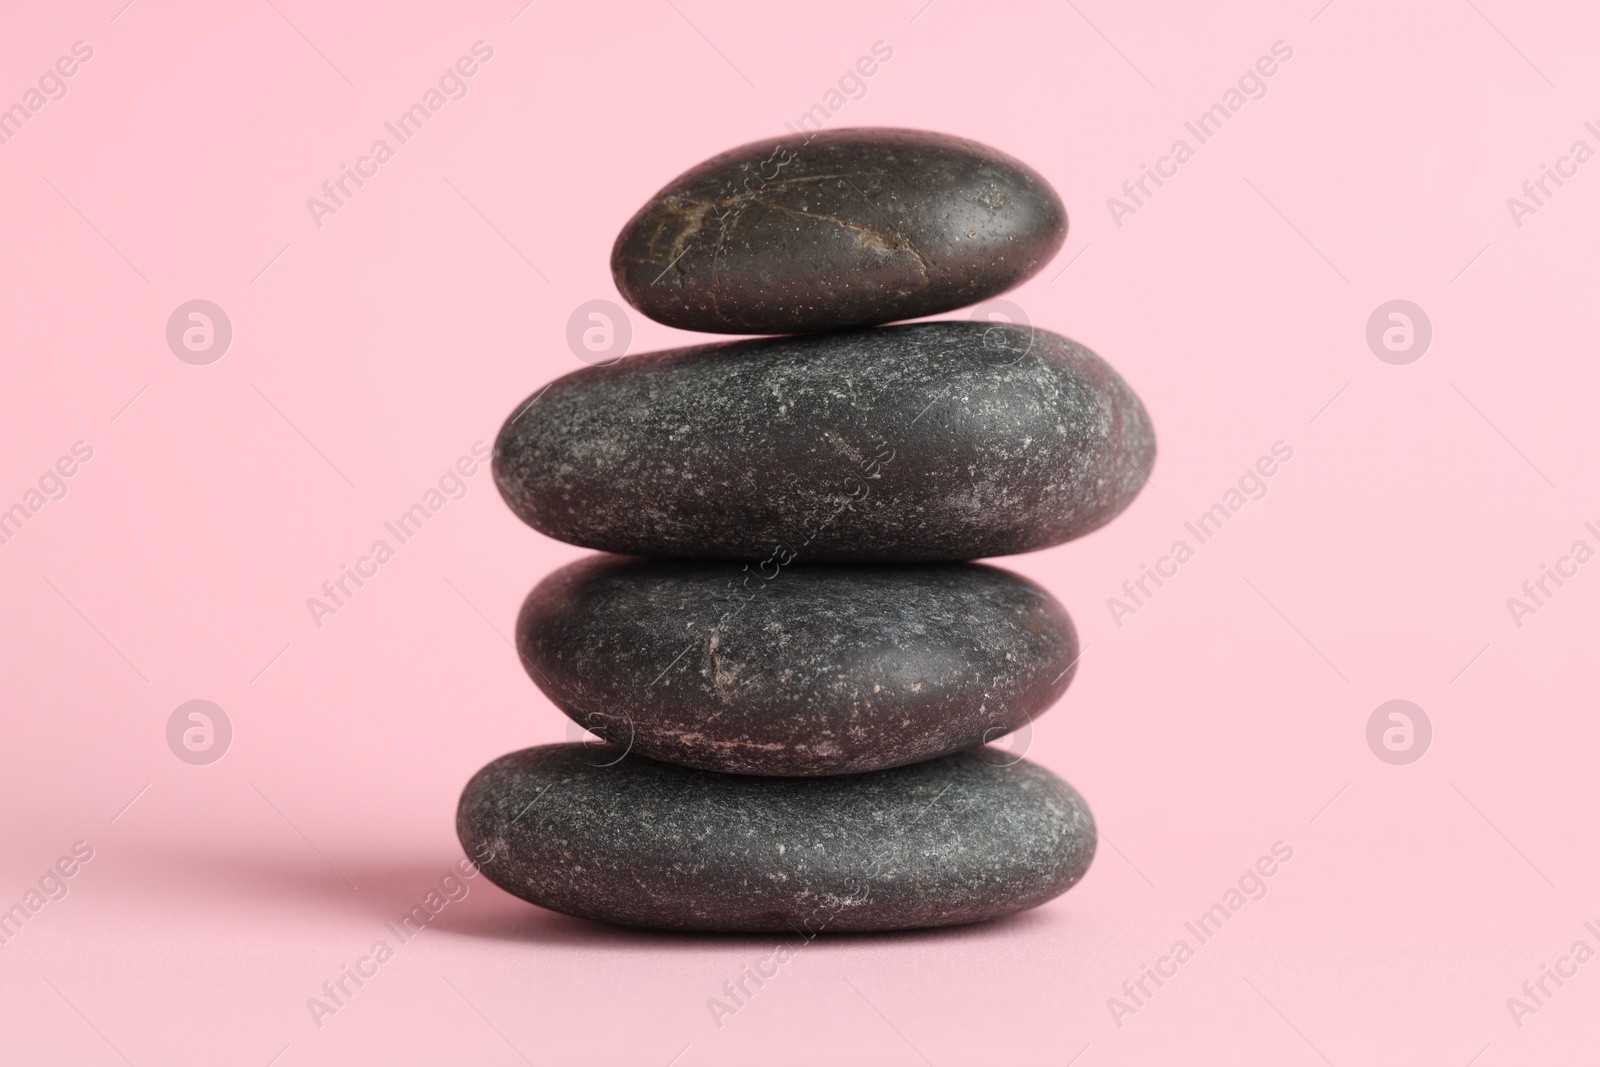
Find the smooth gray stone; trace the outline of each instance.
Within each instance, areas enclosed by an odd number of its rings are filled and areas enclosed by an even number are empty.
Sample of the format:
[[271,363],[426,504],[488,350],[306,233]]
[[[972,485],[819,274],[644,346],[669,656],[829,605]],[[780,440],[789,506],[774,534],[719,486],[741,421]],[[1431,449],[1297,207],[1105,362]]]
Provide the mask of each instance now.
[[876,770],[941,756],[984,743],[1026,725],[1056,701],[1069,684],[1079,654],[1076,632],[1064,608],[1042,588],[1005,570],[976,564],[755,566],[732,563],[653,560],[603,555],[583,559],[548,576],[527,596],[516,625],[516,646],[531,677],[562,711],[595,734],[644,756],[705,770],[752,775],[831,775]]
[[612,251],[612,273],[618,289],[637,310],[669,326],[715,333],[800,333],[869,325],[936,314],[989,299],[1032,276],[1060,249],[1068,229],[1065,208],[1045,180],[1024,164],[982,144],[942,134],[901,129],[846,129],[819,133],[807,141],[776,139],[749,144],[707,160],[663,187],[623,228]]
[[695,931],[804,933],[885,930],[953,925],[1001,917],[1048,901],[1081,880],[1095,852],[1096,826],[1082,798],[1058,776],[1025,761],[1003,766],[985,760],[986,748],[884,771],[829,778],[765,778],[716,774],[628,756],[610,747],[569,744],[534,747],[502,757],[480,770],[465,787],[456,816],[460,842],[493,883],[524,900],[567,914],[630,926]]
[[513,511],[536,529],[563,541],[614,553],[682,557],[867,562],[963,560],[1037,550],[1083,535],[1110,521],[1134,499],[1155,459],[1155,438],[1144,408],[1129,386],[1099,356],[1059,335],[1026,327],[955,320],[820,335],[731,342],[637,355],[608,366],[588,366],[556,380],[513,411],[496,440],[493,464],[497,486]]

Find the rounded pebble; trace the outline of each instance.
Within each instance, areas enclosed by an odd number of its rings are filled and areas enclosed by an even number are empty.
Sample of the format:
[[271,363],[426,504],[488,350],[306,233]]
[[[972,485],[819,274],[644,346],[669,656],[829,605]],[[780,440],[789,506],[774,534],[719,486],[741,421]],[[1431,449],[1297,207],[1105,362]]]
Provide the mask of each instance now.
[[512,510],[535,529],[572,544],[626,554],[764,561],[918,562],[964,560],[1036,550],[1081,536],[1109,522],[1136,497],[1155,459],[1155,437],[1145,409],[1130,387],[1096,354],[1059,335],[1022,326],[946,321],[820,335],[731,342],[631,356],[613,365],[583,368],[551,383],[516,409],[499,432],[493,462],[497,485]]
[[1012,288],[1039,270],[1061,247],[1068,229],[1065,208],[1045,180],[1021,162],[976,142],[931,132],[878,128],[826,131],[805,141],[774,139],[738,147],[697,165],[661,189],[623,228],[612,251],[612,275],[621,294],[643,314],[673,327],[715,333],[800,333],[869,325],[932,315],[974,304]]
[[875,770],[936,757],[996,739],[1030,722],[1056,701],[1069,684],[1079,653],[1075,630],[1064,608],[1042,588],[1005,570],[976,564],[760,566],[715,562],[664,561],[602,555],[578,561],[548,576],[527,596],[516,626],[516,646],[531,677],[561,710],[592,732],[644,756],[711,771],[764,775],[829,775]]
[[818,933],[947,926],[996,918],[1044,903],[1078,883],[1092,860],[1096,843],[1095,823],[1080,795],[1054,774],[1026,761],[1003,766],[986,760],[982,749],[889,770],[831,778],[765,778],[713,774],[630,756],[612,764],[607,749],[568,744],[536,747],[501,757],[479,771],[466,786],[458,809],[456,830],[467,853],[496,885],[529,902],[567,914],[629,926],[688,931]]

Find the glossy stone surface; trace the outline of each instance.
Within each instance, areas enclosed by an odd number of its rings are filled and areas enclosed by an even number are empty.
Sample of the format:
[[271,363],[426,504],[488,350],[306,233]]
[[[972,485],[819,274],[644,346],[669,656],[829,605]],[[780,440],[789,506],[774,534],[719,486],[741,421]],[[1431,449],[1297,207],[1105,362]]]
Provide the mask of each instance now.
[[493,883],[524,900],[567,914],[631,926],[698,931],[805,933],[885,930],[953,925],[991,919],[1042,904],[1079,882],[1094,856],[1095,824],[1081,797],[1055,774],[1025,761],[1003,766],[983,759],[984,749],[889,770],[830,778],[763,778],[715,774],[629,756],[605,767],[620,751],[569,743],[531,748],[502,757],[477,772],[462,794],[456,821],[460,842]]
[[515,628],[518,651],[531,677],[572,720],[639,755],[711,771],[763,775],[830,775],[874,770],[950,754],[1022,728],[1053,704],[1068,685],[1079,654],[1075,630],[1064,608],[1042,588],[1002,569],[974,564],[776,566],[658,560],[602,555],[578,561],[548,576],[527,597]]
[[742,146],[708,160],[670,182],[629,221],[613,246],[612,271],[618,289],[639,311],[670,326],[714,333],[796,333],[869,325],[936,314],[979,302],[1013,287],[1036,272],[1060,249],[1067,230],[1066,209],[1042,177],[1015,159],[975,142],[937,133],[891,129],[845,129],[817,134],[810,141],[776,139]]
[[957,321],[717,344],[631,356],[613,365],[586,367],[557,380],[513,411],[496,440],[493,467],[501,493],[518,517],[553,538],[596,549],[639,555],[760,560],[912,562],[971,559],[1037,550],[1083,535],[1110,521],[1135,498],[1155,458],[1155,437],[1142,403],[1116,372],[1092,352],[1056,334],[1024,327]]

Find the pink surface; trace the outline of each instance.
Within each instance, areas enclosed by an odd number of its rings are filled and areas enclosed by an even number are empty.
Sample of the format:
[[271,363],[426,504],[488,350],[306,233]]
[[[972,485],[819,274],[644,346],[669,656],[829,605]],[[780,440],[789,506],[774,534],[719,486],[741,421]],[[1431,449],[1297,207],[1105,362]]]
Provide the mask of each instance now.
[[[93,49],[0,147],[4,380],[0,504],[39,505],[0,549],[6,706],[0,906],[54,894],[0,950],[0,1058],[8,1063],[147,1064],[523,1063],[1222,1064],[1549,1064],[1593,1051],[1600,970],[1574,942],[1600,949],[1595,700],[1600,563],[1570,561],[1531,615],[1506,604],[1580,540],[1599,549],[1592,308],[1600,162],[1560,161],[1595,134],[1597,11],[1582,4],[1261,2],[1226,5],[738,4],[728,2],[348,4],[106,2],[13,7],[0,40],[0,98],[19,101],[80,40]],[[1161,438],[1153,484],[1119,521],[1078,543],[1006,561],[1067,603],[1089,648],[1072,691],[1035,729],[1029,753],[1086,794],[1105,834],[1082,886],[1041,909],[989,927],[812,942],[719,1028],[705,1004],[775,942],[652,935],[603,928],[529,907],[476,878],[409,944],[385,928],[461,858],[451,823],[460,786],[494,755],[566,736],[565,722],[526,679],[505,639],[523,594],[578,551],[519,525],[481,470],[335,614],[315,622],[305,605],[538,385],[579,365],[564,341],[573,308],[615,295],[606,262],[619,225],[666,179],[720,149],[783,132],[881,40],[894,52],[828,125],[896,124],[965,134],[1025,160],[1055,183],[1074,219],[1062,255],[1008,299],[1110,359],[1145,398]],[[306,205],[479,40],[493,56],[335,212],[314,220]],[[1278,441],[1294,455],[1134,614],[1115,620],[1106,602],[1159,558]],[[201,366],[175,357],[164,332],[175,308],[198,298],[225,309],[233,337],[223,358]],[[195,766],[168,749],[168,718],[187,700],[213,701],[233,726],[225,759]],[[1424,308],[1434,335],[1421,360],[1395,366],[1368,348],[1368,316],[1395,298]],[[1433,729],[1425,759],[1394,766],[1368,748],[1368,718],[1395,698],[1422,707]],[[1281,840],[1294,853],[1205,945],[1185,930]],[[1205,144],[1186,129],[1281,40],[1292,52]],[[395,952],[336,1013],[315,1020],[306,1002],[386,938]],[[1133,211],[1106,205],[1181,138],[1193,153]],[[1123,989],[1183,938],[1194,955],[1135,1001]],[[634,352],[689,339],[634,315]],[[1545,163],[1569,175],[1531,201],[1521,189]]]

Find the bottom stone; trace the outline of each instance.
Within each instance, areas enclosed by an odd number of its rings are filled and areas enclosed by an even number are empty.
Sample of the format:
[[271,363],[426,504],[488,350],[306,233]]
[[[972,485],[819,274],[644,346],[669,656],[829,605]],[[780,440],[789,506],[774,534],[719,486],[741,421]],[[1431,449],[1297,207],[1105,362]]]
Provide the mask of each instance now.
[[822,778],[766,778],[713,773],[652,761],[608,745],[564,744],[531,748],[501,757],[477,772],[463,792],[457,815],[458,837],[489,880],[518,897],[562,913],[624,925],[688,931],[769,932],[873,931],[954,925],[1000,917],[1041,904],[1077,884],[1089,866],[1097,844],[1093,817],[1076,790],[1044,768],[984,747],[886,771]]

